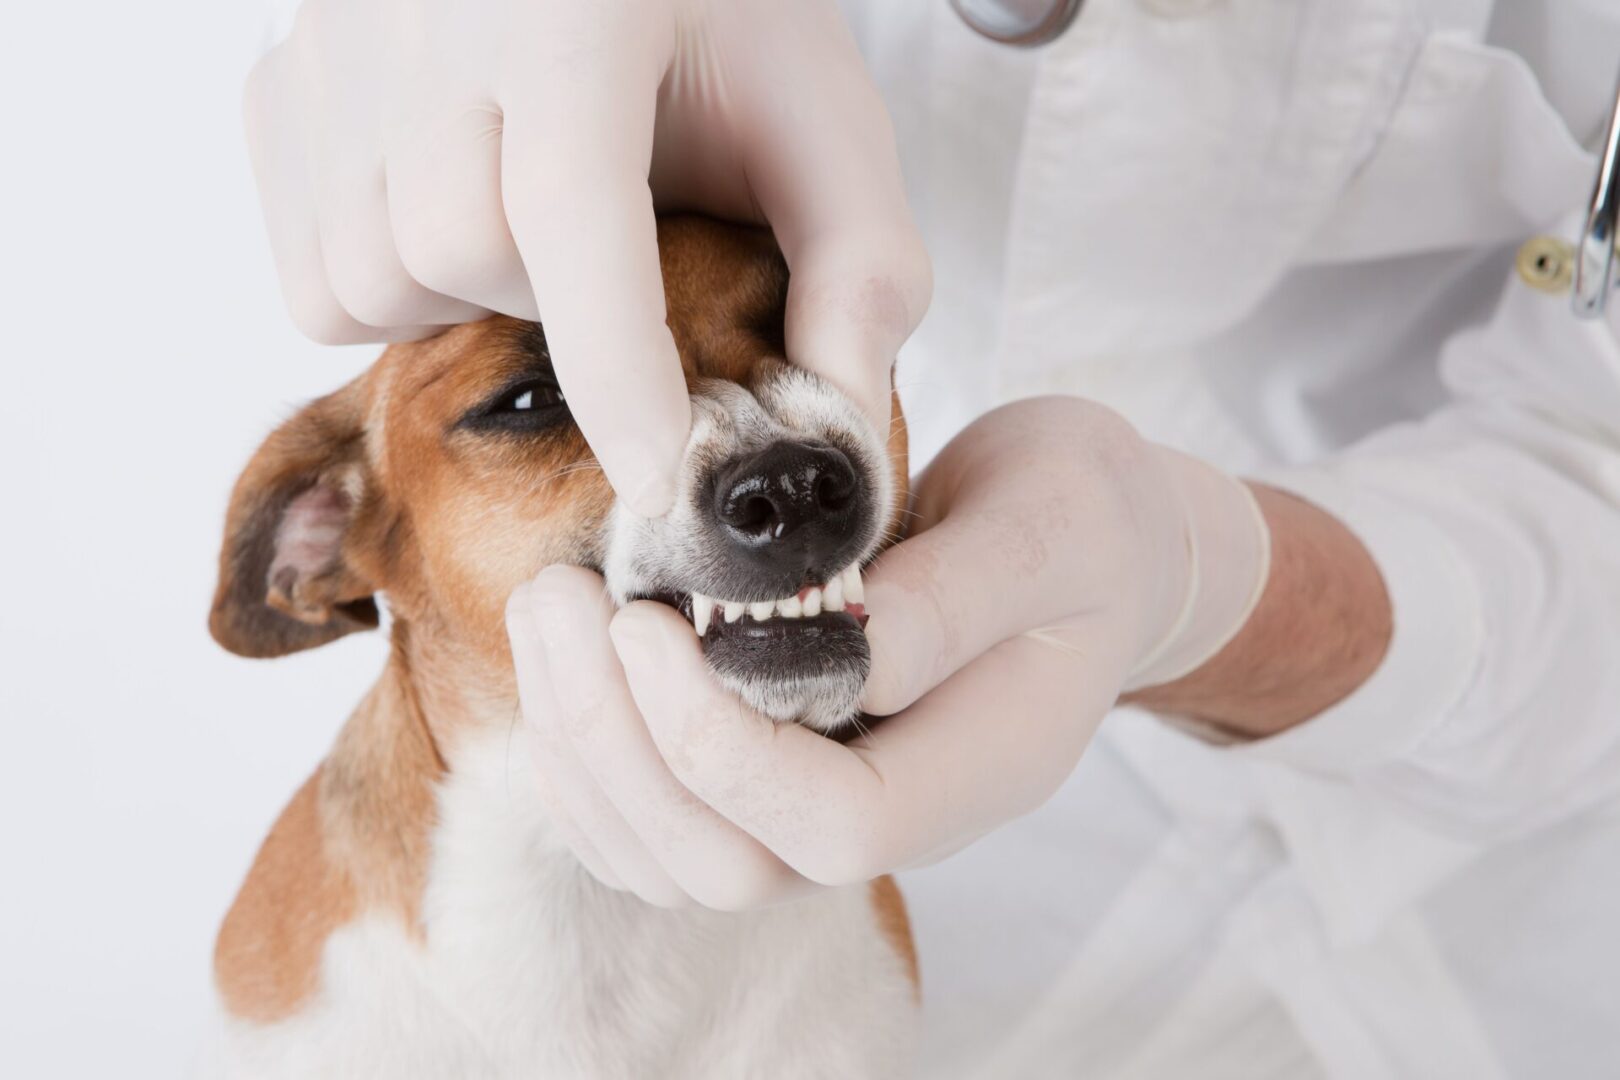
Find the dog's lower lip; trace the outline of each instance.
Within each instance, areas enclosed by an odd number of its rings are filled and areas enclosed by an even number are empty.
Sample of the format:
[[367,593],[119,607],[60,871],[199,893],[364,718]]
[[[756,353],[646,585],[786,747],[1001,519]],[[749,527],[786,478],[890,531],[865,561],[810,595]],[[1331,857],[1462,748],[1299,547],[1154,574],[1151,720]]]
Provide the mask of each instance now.
[[[870,671],[871,650],[865,632],[866,616],[863,604],[844,602],[843,610],[823,610],[814,615],[784,616],[756,619],[747,611],[730,622],[712,618],[699,642],[708,669],[724,683],[779,723],[790,720],[806,724],[830,736],[857,709],[856,698]],[[691,595],[670,591],[659,595],[631,597],[658,601],[676,608],[690,623],[693,616]],[[829,707],[842,712],[827,713]]]

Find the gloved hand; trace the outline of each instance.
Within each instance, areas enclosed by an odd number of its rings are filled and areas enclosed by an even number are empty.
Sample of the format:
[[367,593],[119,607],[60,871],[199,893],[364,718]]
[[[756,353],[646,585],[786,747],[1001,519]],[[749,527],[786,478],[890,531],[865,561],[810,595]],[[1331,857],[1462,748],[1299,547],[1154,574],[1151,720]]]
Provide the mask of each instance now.
[[884,554],[866,576],[867,633],[874,655],[865,708],[889,716],[871,735],[844,745],[797,726],[778,727],[754,713],[710,679],[693,629],[669,607],[643,601],[613,613],[597,576],[579,568],[551,567],[513,597],[507,614],[525,716],[536,732],[539,778],[569,840],[596,875],[658,904],[697,902],[725,909],[758,905],[936,860],[1043,802],[1068,775],[1120,690],[1170,681],[1202,664],[1242,627],[1268,577],[1267,528],[1247,487],[1198,461],[1144,441],[1117,414],[1078,399],[1048,397],[994,410],[959,434],[915,484],[913,536]]
[[907,208],[888,117],[832,0],[766,4],[736,0],[303,0],[292,36],[266,56],[251,76],[244,104],[249,143],[278,271],[293,318],[306,334],[325,343],[409,339],[495,311],[543,321],[561,385],[609,480],[633,509],[651,516],[667,511],[690,418],[681,372],[665,317],[652,207],[693,210],[771,224],[793,272],[786,319],[788,358],[825,376],[886,422],[889,366],[928,304],[931,271]]

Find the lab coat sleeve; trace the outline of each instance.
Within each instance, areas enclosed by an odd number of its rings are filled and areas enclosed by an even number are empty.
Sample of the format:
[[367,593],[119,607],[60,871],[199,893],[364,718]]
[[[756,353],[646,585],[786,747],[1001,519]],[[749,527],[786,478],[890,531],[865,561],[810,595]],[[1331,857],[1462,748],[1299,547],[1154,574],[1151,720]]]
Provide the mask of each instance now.
[[1378,671],[1349,697],[1293,730],[1237,749],[1239,754],[1284,761],[1382,792],[1435,827],[1482,840],[1564,818],[1620,794],[1620,338],[1610,324],[1574,320],[1566,296],[1538,293],[1514,278],[1487,324],[1455,336],[1442,351],[1441,372],[1453,398],[1424,421],[1385,429],[1330,460],[1255,477],[1302,496],[1337,516],[1365,543],[1382,571],[1393,608],[1395,633]]

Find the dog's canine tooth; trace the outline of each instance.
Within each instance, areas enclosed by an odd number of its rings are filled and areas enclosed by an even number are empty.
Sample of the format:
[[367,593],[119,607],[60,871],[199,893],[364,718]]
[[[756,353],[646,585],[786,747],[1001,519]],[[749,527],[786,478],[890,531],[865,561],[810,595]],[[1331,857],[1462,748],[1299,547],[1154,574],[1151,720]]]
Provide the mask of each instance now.
[[775,606],[775,601],[763,601],[752,603],[748,608],[749,614],[757,621],[763,621],[770,618]]
[[706,633],[717,602],[713,599],[694,592],[691,597],[692,607],[692,622],[697,635],[701,639]]
[[822,610],[823,596],[821,588],[815,587],[808,590],[802,602],[802,609],[804,617],[814,617],[820,614]]
[[823,591],[823,605],[827,611],[844,611],[845,601],[841,576],[834,576],[825,585]]
[[846,603],[853,604],[864,604],[864,586],[861,575],[859,563],[854,563],[844,570],[842,574],[843,592]]
[[726,623],[735,623],[741,618],[748,606],[739,602],[724,602],[724,618]]
[[787,618],[797,618],[801,616],[803,609],[803,604],[796,595],[776,601],[776,606],[780,616]]

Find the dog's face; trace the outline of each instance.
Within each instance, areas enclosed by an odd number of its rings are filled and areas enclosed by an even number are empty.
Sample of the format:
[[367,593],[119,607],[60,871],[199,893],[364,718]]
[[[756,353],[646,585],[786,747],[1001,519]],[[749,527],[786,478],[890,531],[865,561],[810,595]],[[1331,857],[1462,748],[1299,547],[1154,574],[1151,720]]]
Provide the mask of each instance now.
[[831,732],[853,717],[868,668],[859,569],[893,533],[905,495],[905,437],[897,410],[890,430],[878,430],[840,391],[781,360],[786,271],[766,234],[692,219],[659,223],[669,319],[685,368],[694,417],[674,509],[662,519],[640,519],[619,505],[567,410],[540,327],[501,317],[463,326],[427,341],[392,347],[358,380],[307,408],[270,437],[242,475],[231,500],[211,628],[220,643],[243,655],[274,656],[317,645],[378,622],[374,594],[382,592],[408,633],[431,636],[436,648],[509,667],[503,612],[509,592],[548,564],[563,562],[600,568],[616,601],[650,598],[673,604],[695,623],[714,672],[754,706],[778,721],[795,720]]

